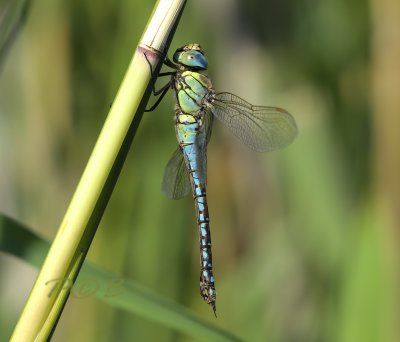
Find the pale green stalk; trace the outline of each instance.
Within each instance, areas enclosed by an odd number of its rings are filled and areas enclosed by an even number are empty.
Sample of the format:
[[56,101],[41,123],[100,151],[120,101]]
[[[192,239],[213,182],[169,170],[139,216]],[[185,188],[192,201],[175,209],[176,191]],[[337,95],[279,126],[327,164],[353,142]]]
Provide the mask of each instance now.
[[168,44],[184,6],[186,0],[159,0],[148,25],[130,64],[84,172],[34,285],[12,336],[11,341],[46,341],[51,334],[66,302],[72,285],[76,278],[87,253],[104,210],[106,206],[139,123],[150,93],[149,85],[151,76],[148,63],[143,55],[144,51],[153,66],[153,70],[158,70],[161,65],[160,55]]

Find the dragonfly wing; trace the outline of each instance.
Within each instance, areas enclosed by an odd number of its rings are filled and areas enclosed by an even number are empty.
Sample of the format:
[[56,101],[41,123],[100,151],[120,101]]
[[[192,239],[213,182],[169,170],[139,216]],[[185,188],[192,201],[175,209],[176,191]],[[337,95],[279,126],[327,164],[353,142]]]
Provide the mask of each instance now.
[[235,95],[227,92],[216,93],[215,98],[212,104],[212,113],[229,129],[248,146],[256,151],[263,152],[270,151],[285,147],[293,141],[297,134],[297,127],[294,118],[285,110],[277,107],[255,106]]
[[207,110],[205,114],[205,125],[206,137],[207,145],[211,137],[213,121],[214,120],[214,116],[211,111]]
[[197,177],[199,178],[200,184],[206,186],[207,182],[207,146],[211,136],[213,117],[213,115],[208,111],[205,112],[204,122],[203,126],[198,130],[196,142],[197,148],[196,147],[197,153],[196,163],[197,165]]
[[205,186],[207,185],[207,147],[211,137],[213,120],[214,120],[214,116],[208,109],[205,113],[203,126],[199,130],[196,143],[197,145],[197,151],[198,155],[196,161],[198,167],[197,171],[197,175],[201,184]]
[[191,188],[189,177],[182,153],[179,147],[174,153],[168,163],[165,169],[163,177],[162,182],[161,188],[163,193],[167,198],[174,199],[179,199],[184,197],[190,192]]
[[[174,199],[179,199],[188,195],[191,189],[190,179],[181,149],[179,147],[173,154],[166,167],[163,176],[161,188],[163,193],[167,198]],[[198,154],[196,158],[198,167],[197,173],[201,184],[207,185],[206,184],[207,146],[211,136],[213,117],[212,112],[205,112],[205,122],[203,127],[200,131],[196,142]]]

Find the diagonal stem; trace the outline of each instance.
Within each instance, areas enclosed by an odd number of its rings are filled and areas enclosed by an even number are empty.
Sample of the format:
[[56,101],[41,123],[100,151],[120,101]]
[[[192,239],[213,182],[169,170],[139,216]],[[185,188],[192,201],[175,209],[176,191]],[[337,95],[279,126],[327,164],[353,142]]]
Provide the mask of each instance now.
[[[151,76],[144,52],[157,73],[161,66],[163,52],[169,44],[185,4],[186,0],[159,0],[149,23],[129,66],[89,160],[62,222],[52,244],[13,333],[11,341],[48,341],[59,319],[73,283],[79,272],[118,177],[124,161],[141,119],[144,110],[151,92]],[[58,280],[56,288],[52,280]]]

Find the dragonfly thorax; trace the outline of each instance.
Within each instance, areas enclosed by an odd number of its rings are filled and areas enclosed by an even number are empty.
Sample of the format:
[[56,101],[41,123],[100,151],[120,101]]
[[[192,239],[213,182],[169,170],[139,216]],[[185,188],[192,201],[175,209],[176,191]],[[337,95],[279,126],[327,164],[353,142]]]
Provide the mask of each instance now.
[[175,74],[174,85],[176,92],[178,106],[180,107],[183,113],[196,115],[206,107],[208,106],[209,102],[210,92],[214,93],[212,89],[212,83],[208,77],[200,73],[192,71],[179,71]]

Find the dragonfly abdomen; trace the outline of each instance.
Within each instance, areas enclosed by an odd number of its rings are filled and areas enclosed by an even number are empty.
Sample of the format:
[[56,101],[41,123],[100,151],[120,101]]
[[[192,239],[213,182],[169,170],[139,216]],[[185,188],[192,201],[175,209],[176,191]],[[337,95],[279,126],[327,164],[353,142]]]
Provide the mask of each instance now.
[[205,192],[204,190],[204,195],[195,198],[195,204],[199,231],[200,243],[200,262],[201,266],[200,281],[200,291],[201,295],[206,302],[212,306],[215,314],[216,293],[212,265],[211,236],[210,230],[208,208]]
[[200,292],[204,300],[213,307],[215,313],[216,294],[212,266],[211,237],[209,222],[209,215],[206,194],[206,161],[203,154],[206,142],[206,135],[203,128],[202,121],[203,114],[200,110],[196,116],[182,112],[179,106],[177,108],[177,119],[176,130],[178,142],[182,151],[187,169],[189,174],[196,211],[200,243],[200,262],[201,266],[200,279]]
[[216,293],[212,265],[211,236],[210,230],[208,205],[207,202],[205,185],[200,182],[197,171],[191,167],[194,163],[191,162],[191,145],[188,145],[181,148],[188,166],[188,169],[191,181],[193,195],[195,204],[197,221],[199,231],[200,249],[200,263],[201,267],[200,278],[200,291],[201,295],[206,302],[212,306],[215,314]]

